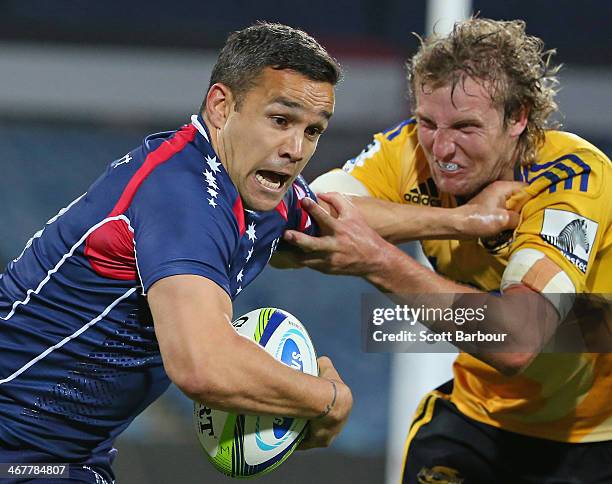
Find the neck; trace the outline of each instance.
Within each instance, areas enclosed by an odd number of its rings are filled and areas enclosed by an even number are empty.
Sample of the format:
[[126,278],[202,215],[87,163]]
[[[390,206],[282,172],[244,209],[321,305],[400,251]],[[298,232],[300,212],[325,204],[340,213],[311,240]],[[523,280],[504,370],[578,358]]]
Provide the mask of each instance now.
[[210,144],[211,144],[221,163],[227,172],[228,168],[226,161],[225,151],[222,138],[220,136],[220,131],[213,125],[205,112],[200,112],[201,116],[208,131]]
[[520,165],[520,161],[518,158],[518,143],[514,148],[510,157],[510,161],[507,165],[504,171],[503,170],[498,179],[498,180],[511,181],[515,181],[515,172],[517,165]]
[[487,182],[473,193],[466,196],[455,197],[458,201],[460,205],[467,202],[477,195],[483,190],[490,184],[496,181],[515,181],[515,171],[517,164],[520,164],[520,160],[518,158],[518,145],[514,150],[508,162],[502,170],[498,173],[496,177],[492,179]]

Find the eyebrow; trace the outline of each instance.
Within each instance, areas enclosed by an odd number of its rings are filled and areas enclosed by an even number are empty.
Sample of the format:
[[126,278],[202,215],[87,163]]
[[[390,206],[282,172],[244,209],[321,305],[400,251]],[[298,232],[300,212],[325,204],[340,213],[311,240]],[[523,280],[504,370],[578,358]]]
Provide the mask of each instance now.
[[427,116],[421,112],[417,110],[415,110],[414,115],[415,117],[425,119],[423,120],[431,121],[431,119]]
[[[479,126],[483,126],[483,122],[479,118],[471,116],[467,116],[454,121],[450,126],[455,126],[465,124],[471,124]],[[415,116],[424,120],[424,121],[433,123],[432,119],[423,113],[416,110],[414,114]]]
[[[272,102],[274,104],[280,104],[287,107],[292,109],[305,110],[304,106],[300,103],[281,96],[280,96],[273,99]],[[318,113],[327,120],[331,118],[333,113],[329,112],[325,110],[323,110]]]

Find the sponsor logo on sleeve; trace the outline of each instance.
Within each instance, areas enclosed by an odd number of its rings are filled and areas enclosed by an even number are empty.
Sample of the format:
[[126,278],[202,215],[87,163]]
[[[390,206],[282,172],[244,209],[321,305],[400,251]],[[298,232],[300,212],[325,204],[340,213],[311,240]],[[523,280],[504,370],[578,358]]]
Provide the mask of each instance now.
[[598,227],[598,223],[572,212],[554,209],[545,209],[542,229],[540,234],[542,239],[559,250],[564,256],[582,272],[586,273],[588,266],[588,262],[596,236]]

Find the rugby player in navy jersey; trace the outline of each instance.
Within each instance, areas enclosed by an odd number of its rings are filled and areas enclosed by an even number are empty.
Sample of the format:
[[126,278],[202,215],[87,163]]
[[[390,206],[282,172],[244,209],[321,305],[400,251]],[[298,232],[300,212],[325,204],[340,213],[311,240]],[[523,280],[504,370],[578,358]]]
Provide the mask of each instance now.
[[212,72],[210,86],[199,115],[177,131],[151,135],[140,146],[112,163],[83,195],[67,205],[38,232],[0,277],[0,463],[71,463],[71,482],[112,482],[113,441],[139,413],[164,392],[171,381],[191,398],[221,410],[312,418],[303,448],[327,446],[343,426],[353,405],[351,393],[327,358],[319,359],[320,377],[305,375],[278,362],[252,342],[239,336],[232,327],[232,299],[263,270],[286,229],[315,232],[300,200],[311,192],[298,175],[311,157],[334,109],[334,87],[340,76],[339,66],[313,38],[298,30],[275,24],[258,24],[230,35]]

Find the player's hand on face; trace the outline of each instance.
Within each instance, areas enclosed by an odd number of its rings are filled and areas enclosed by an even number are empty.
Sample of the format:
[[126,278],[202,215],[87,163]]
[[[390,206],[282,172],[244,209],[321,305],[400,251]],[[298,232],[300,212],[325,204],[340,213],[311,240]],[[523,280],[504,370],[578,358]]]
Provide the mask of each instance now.
[[[458,209],[464,213],[463,234],[468,237],[491,237],[505,230],[514,229],[519,223],[519,214],[522,204],[514,203],[508,210],[508,200],[513,196],[517,201],[522,197],[517,197],[526,185],[525,183],[506,181],[495,181],[486,187],[466,204]],[[523,196],[523,203],[528,198]]]
[[369,227],[357,209],[348,198],[341,194],[333,192],[319,195],[320,199],[329,205],[330,213],[311,199],[302,199],[302,206],[318,224],[321,231],[321,236],[314,237],[292,230],[285,232],[284,240],[303,250],[303,254],[296,255],[296,259],[301,265],[331,274],[344,274],[364,276],[374,270],[375,262],[380,255],[387,243],[373,230]]
[[336,386],[336,399],[332,408],[327,415],[321,418],[316,418],[309,421],[305,437],[299,445],[298,449],[303,450],[320,447],[328,447],[339,433],[345,424],[352,409],[353,401],[351,392],[347,385],[343,382],[333,365],[330,359],[326,357],[318,357],[319,371],[319,376],[334,382]]

